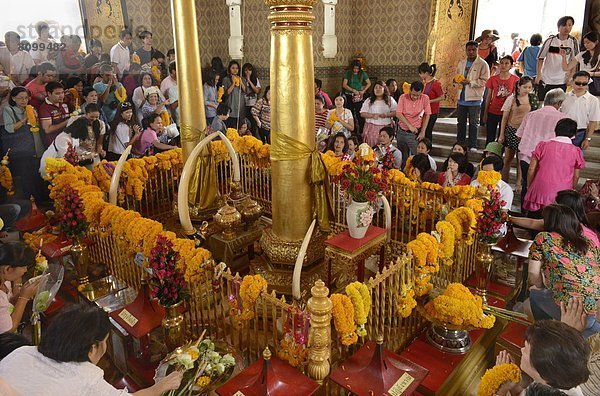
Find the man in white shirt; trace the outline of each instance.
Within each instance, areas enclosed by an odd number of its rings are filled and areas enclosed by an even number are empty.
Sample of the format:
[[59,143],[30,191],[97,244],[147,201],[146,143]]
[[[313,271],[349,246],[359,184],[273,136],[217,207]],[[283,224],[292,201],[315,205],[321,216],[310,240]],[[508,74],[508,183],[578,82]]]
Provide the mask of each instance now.
[[32,42],[32,46],[29,52],[33,60],[36,65],[49,61],[48,56],[52,48],[55,43],[50,37],[49,32],[49,25],[45,22],[38,22],[35,28],[38,35],[38,38]]
[[577,122],[577,134],[572,140],[573,144],[585,150],[589,147],[594,132],[598,127],[598,123],[600,120],[600,101],[594,96],[588,92],[588,85],[590,81],[590,74],[586,71],[578,71],[573,75],[572,91],[567,94],[560,110],[570,118]]
[[568,63],[579,51],[579,44],[576,38],[570,35],[571,30],[574,24],[574,18],[570,16],[563,16],[557,21],[558,34],[550,36],[543,44],[538,54],[537,69],[537,74],[534,83],[539,84],[538,91],[538,97],[540,101],[544,100],[545,93],[554,88],[560,88],[566,91],[566,85],[570,76],[563,68],[563,59],[560,53],[561,49],[565,50]]
[[20,40],[20,35],[13,31],[9,31],[4,35],[6,48],[10,55],[10,74],[14,83],[17,85],[21,85],[29,76],[30,69],[34,66],[34,62],[29,53],[21,49]]
[[175,62],[171,62],[168,67],[169,72],[169,76],[162,80],[160,86],[160,90],[163,95],[166,99],[170,99],[168,93],[169,89],[174,86],[177,86],[177,81],[176,64]]
[[[495,187],[497,188],[500,194],[501,199],[504,203],[501,208],[507,211],[511,209],[514,196],[514,193],[510,185],[500,179]],[[503,162],[502,158],[495,155],[490,155],[482,160],[481,166],[481,170],[488,171],[493,171],[501,172],[503,167]],[[481,187],[480,182],[476,179],[471,182],[471,186],[478,188]]]
[[131,56],[129,47],[132,41],[132,36],[130,30],[123,30],[119,35],[120,41],[111,48],[110,53],[110,58],[113,66],[114,66],[119,78],[121,78],[124,71],[128,70],[131,62]]

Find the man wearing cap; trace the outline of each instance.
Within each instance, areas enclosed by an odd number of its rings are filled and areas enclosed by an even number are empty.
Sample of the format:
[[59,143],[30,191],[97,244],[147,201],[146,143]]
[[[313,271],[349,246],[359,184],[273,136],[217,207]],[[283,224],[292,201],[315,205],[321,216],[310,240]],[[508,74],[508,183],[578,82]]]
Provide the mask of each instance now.
[[457,75],[462,75],[465,79],[456,85],[459,90],[459,97],[457,111],[458,124],[457,127],[457,141],[465,141],[466,137],[466,133],[467,115],[469,122],[469,137],[468,144],[469,148],[475,150],[477,147],[477,137],[478,133],[480,112],[486,83],[490,75],[489,65],[482,58],[478,56],[478,43],[475,41],[470,41],[465,44],[465,48],[467,57],[459,62],[456,72]]
[[[501,159],[502,161],[503,157],[503,146],[501,143],[497,142],[491,142],[486,145],[486,146],[483,152],[484,158],[485,159],[489,157],[496,157]],[[475,169],[475,173],[472,179],[475,180],[480,169],[480,165],[478,165]]]
[[579,44],[576,38],[570,35],[571,30],[574,24],[574,18],[570,16],[563,16],[557,21],[558,34],[549,36],[543,44],[539,52],[537,64],[537,74],[534,83],[539,84],[538,91],[538,97],[540,101],[544,99],[545,93],[554,88],[560,88],[566,92],[566,85],[570,77],[568,72],[563,69],[563,58],[560,50],[564,50],[566,54],[566,61],[568,64],[579,51]]
[[533,151],[538,144],[543,141],[547,141],[555,137],[555,128],[558,121],[568,116],[559,111],[566,97],[565,92],[558,87],[547,92],[544,101],[544,107],[526,114],[516,134],[520,139],[518,156],[522,174],[521,202],[523,202],[527,189],[527,176]]

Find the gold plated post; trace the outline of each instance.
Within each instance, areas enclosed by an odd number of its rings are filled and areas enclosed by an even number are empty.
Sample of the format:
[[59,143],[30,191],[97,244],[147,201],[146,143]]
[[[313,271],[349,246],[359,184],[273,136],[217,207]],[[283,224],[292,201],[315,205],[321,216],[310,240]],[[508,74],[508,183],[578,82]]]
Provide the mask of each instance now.
[[[184,162],[198,142],[203,138],[207,127],[204,106],[202,74],[198,35],[197,17],[194,0],[172,0],[171,4],[172,10],[175,44],[179,101],[181,138]],[[212,207],[216,198],[217,191],[216,180],[216,170],[207,147],[199,156],[195,174],[190,183],[189,194],[189,200],[196,208],[205,209]]]
[[[298,153],[283,139],[277,139],[276,134],[284,135],[307,146],[310,150],[314,150],[315,144],[314,111],[314,73],[312,36],[313,8],[316,0],[264,0],[271,10],[268,18],[271,24],[270,82],[271,90],[272,172],[273,194],[272,198],[273,224],[273,232],[278,238],[289,241],[301,241],[312,220],[313,198],[311,192],[309,168],[310,158],[307,154],[301,159],[294,159]],[[284,154],[275,157],[272,152]]]

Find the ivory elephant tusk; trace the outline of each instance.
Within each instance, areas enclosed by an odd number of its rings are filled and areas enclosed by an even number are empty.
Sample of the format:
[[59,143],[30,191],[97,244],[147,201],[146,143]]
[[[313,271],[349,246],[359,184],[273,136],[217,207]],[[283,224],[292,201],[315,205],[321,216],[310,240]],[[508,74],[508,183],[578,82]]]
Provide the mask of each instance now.
[[304,238],[298,255],[295,264],[293,273],[292,286],[292,294],[295,299],[298,300],[301,298],[300,284],[301,274],[304,258],[314,229],[316,224],[316,219],[314,219],[311,224]]
[[196,231],[192,224],[189,212],[188,192],[190,179],[192,178],[195,170],[196,159],[204,147],[211,141],[217,137],[221,137],[227,148],[232,161],[234,171],[233,182],[239,182],[241,173],[237,153],[234,151],[233,146],[227,137],[222,132],[214,132],[201,140],[191,152],[186,161],[181,174],[178,190],[178,212],[180,222],[186,235],[193,235]]
[[389,242],[391,238],[391,208],[389,202],[385,196],[381,194],[380,198],[383,203],[385,219],[386,232],[387,236],[387,241]]
[[121,155],[114,170],[111,180],[109,191],[109,203],[116,205],[117,203],[119,182],[121,173],[122,173],[122,169],[131,151],[132,146],[127,146],[124,151]]

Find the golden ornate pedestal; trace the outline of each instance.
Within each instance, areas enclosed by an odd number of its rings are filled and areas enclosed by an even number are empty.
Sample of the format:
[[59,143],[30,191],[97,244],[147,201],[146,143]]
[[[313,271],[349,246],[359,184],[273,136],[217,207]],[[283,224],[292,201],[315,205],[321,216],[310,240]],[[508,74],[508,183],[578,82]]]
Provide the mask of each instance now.
[[228,239],[224,237],[219,233],[214,234],[209,238],[208,245],[209,249],[212,253],[214,258],[217,262],[222,261],[226,263],[234,271],[242,272],[248,267],[249,263],[254,257],[254,243],[258,241],[262,234],[262,228],[258,227],[245,231],[237,231],[236,236],[232,239]]
[[[337,290],[343,289],[348,284],[356,280],[364,283],[364,265],[367,258],[378,253],[382,256],[387,237],[384,229],[372,226],[365,238],[353,240],[344,239],[346,231],[332,238],[326,242],[325,257],[325,266],[327,269],[327,282],[330,289]],[[383,258],[380,256],[380,266]],[[335,283],[335,287],[331,286]],[[354,245],[351,244],[355,241]]]

